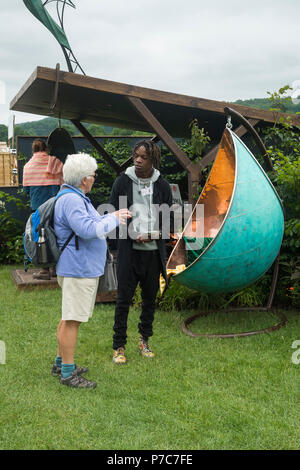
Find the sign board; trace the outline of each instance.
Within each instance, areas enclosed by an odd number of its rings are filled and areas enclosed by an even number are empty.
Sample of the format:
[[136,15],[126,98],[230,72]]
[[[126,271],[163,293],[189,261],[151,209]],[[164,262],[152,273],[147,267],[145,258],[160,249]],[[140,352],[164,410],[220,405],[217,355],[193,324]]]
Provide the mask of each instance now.
[[177,204],[181,205],[183,204],[180,191],[178,184],[170,184],[171,189],[172,193],[173,200],[173,204]]

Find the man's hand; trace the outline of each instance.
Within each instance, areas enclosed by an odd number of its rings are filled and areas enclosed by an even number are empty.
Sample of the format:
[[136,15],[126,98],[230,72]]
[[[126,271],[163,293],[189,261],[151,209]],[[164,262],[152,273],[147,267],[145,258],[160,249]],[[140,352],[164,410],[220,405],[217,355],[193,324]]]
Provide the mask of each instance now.
[[158,231],[151,231],[153,232],[146,233],[142,233],[138,235],[136,240],[134,240],[138,243],[147,243],[160,238],[160,232]]
[[147,243],[152,241],[152,239],[150,238],[143,238],[143,235],[141,234],[136,238],[135,242],[140,243]]

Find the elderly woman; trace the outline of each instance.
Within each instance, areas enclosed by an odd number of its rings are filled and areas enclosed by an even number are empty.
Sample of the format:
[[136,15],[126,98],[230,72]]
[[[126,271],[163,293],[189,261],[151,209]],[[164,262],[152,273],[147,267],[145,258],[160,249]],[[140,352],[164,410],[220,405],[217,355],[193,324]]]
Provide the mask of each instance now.
[[98,286],[99,276],[103,275],[106,261],[107,244],[105,236],[119,225],[125,223],[130,214],[128,210],[124,209],[102,216],[95,210],[86,194],[91,191],[96,177],[97,163],[94,158],[86,154],[76,154],[68,156],[63,168],[64,183],[61,189],[67,189],[72,190],[58,198],[55,208],[54,227],[59,246],[62,247],[72,232],[75,234],[62,253],[56,267],[58,282],[62,290],[62,318],[57,329],[58,351],[56,360],[52,368],[52,375],[60,375],[59,380],[61,384],[77,388],[96,388],[96,383],[86,379],[81,374],[88,372],[87,368],[75,366],[74,357],[79,326],[83,322],[87,322],[92,315]]

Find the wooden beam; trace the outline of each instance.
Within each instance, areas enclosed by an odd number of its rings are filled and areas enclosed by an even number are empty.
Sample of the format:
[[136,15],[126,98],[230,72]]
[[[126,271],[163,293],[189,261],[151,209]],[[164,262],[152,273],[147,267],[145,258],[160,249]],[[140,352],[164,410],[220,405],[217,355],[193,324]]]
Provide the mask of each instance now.
[[108,154],[104,148],[101,145],[88,131],[82,124],[82,123],[76,120],[70,120],[73,124],[84,136],[93,146],[100,154],[105,160],[116,172],[118,175],[121,171],[121,168],[119,164],[114,160],[112,156]]
[[37,79],[38,68],[36,68],[25,83],[18,92],[17,94],[12,100],[10,104],[10,109],[12,109],[15,104],[21,99],[26,92],[32,85]]
[[[215,112],[223,114],[225,106],[229,106],[234,109],[247,118],[251,118],[273,123],[282,116],[285,117],[290,116],[292,124],[299,126],[300,120],[299,116],[293,114],[279,113],[251,107],[219,101],[195,97],[151,89],[141,87],[97,78],[69,72],[60,71],[60,83],[78,87],[78,89],[90,89],[126,96],[130,96],[153,101],[181,106]],[[56,78],[56,70],[44,67],[38,66],[32,76],[15,98],[11,101],[10,109],[13,109],[15,105],[34,79],[55,82]]]
[[178,161],[188,173],[189,203],[194,204],[197,199],[199,179],[200,179],[200,167],[199,163],[193,163],[182,150],[147,107],[139,98],[128,97],[128,100],[141,116],[152,128],[160,139],[174,155]]
[[132,163],[132,157],[130,157],[120,165],[121,171],[125,171]]
[[160,139],[164,142],[167,147],[175,156],[185,170],[190,171],[194,164],[190,160],[160,123],[143,102],[141,99],[128,96],[128,100],[140,115],[152,128]]

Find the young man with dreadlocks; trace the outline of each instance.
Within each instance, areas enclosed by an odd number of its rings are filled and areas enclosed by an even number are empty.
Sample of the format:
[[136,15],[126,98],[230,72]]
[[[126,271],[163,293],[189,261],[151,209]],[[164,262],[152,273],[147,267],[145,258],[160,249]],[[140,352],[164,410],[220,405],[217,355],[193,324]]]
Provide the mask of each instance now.
[[[148,344],[148,340],[153,334],[152,328],[154,317],[156,295],[158,291],[160,272],[166,280],[166,255],[165,240],[161,237],[162,225],[162,213],[154,210],[154,205],[159,206],[163,204],[172,205],[172,195],[169,183],[162,177],[158,169],[160,164],[160,148],[156,143],[150,140],[142,140],[135,145],[132,156],[134,165],[118,176],[113,185],[109,202],[118,210],[123,196],[132,213],[131,228],[126,238],[118,237],[117,275],[118,279],[118,295],[116,303],[113,342],[113,361],[117,364],[126,364],[125,351],[128,313],[136,287],[140,282],[142,301],[142,310],[138,330],[140,335],[139,344],[139,351],[145,358],[153,358],[154,354]],[[130,231],[133,235],[130,238]]]

